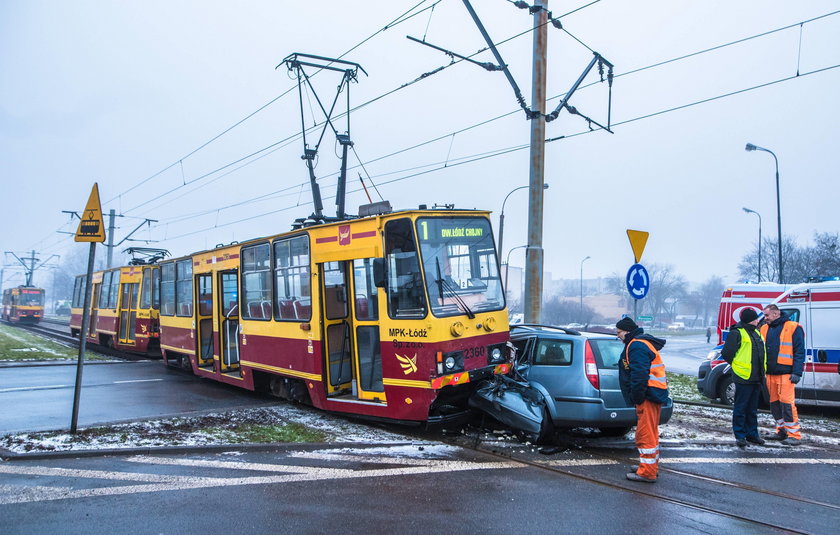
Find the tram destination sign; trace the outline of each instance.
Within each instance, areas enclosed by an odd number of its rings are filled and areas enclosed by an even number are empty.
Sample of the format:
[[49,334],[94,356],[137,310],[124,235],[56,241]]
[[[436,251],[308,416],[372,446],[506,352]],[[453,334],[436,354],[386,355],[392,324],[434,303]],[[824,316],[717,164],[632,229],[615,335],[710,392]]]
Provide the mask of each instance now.
[[421,241],[427,241],[456,240],[460,242],[484,239],[490,235],[489,225],[486,220],[479,218],[456,218],[452,219],[424,218],[418,219],[418,233]]

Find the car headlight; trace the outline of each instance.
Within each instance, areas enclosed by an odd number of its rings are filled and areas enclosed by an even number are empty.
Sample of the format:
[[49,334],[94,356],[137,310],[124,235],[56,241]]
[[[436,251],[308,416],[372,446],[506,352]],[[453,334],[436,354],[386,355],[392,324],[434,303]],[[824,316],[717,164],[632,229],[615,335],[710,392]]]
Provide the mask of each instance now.
[[714,349],[709,352],[706,357],[706,360],[716,360],[719,356],[721,352],[720,350],[716,349]]

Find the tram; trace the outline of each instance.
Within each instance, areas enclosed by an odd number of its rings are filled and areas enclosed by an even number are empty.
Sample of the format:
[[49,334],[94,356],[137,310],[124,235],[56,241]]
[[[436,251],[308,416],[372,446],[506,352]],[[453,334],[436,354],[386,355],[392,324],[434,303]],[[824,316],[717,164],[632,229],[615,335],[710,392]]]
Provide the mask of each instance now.
[[37,324],[43,318],[44,314],[45,291],[43,289],[31,286],[20,286],[3,290],[2,307],[2,319],[12,323],[24,323]]
[[[130,352],[159,356],[159,293],[158,289],[159,271],[155,265],[140,266],[132,265],[93,273],[88,328],[85,334],[88,342]],[[76,276],[71,307],[70,327],[72,336],[79,336],[82,328],[82,319],[87,275]]]
[[190,369],[199,376],[251,390],[262,390],[326,410],[406,422],[442,422],[461,414],[477,380],[509,371],[511,360],[507,312],[488,211],[422,209],[383,213],[307,226],[300,222],[291,232],[224,246],[160,263],[160,345],[165,363]]

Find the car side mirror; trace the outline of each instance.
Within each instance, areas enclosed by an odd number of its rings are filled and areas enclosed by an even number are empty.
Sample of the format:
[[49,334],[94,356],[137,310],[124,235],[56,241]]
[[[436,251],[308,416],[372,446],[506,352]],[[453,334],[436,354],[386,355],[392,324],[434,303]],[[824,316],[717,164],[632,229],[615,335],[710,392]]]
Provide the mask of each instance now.
[[374,258],[372,266],[373,270],[373,281],[375,286],[381,288],[387,288],[387,275],[386,268],[385,259],[381,258]]

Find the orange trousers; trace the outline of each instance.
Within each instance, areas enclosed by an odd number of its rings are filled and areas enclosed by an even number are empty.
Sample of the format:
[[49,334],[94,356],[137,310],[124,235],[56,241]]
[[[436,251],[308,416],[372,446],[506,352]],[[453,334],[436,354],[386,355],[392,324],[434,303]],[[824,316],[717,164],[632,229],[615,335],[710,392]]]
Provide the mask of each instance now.
[[661,405],[646,399],[642,404],[636,405],[637,423],[635,438],[635,443],[639,453],[639,467],[636,473],[641,476],[652,479],[657,478],[659,457],[659,436],[658,427],[661,410]]
[[784,431],[788,437],[801,440],[800,427],[798,419],[798,413],[795,404],[795,385],[790,382],[790,374],[785,374],[781,375],[766,375],[766,382],[769,393],[770,406],[772,415],[776,421],[776,432]]

